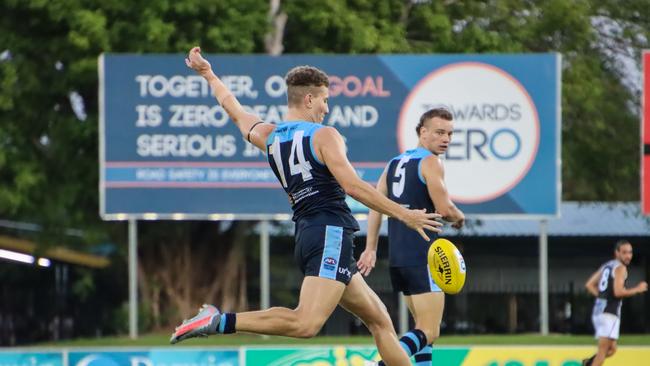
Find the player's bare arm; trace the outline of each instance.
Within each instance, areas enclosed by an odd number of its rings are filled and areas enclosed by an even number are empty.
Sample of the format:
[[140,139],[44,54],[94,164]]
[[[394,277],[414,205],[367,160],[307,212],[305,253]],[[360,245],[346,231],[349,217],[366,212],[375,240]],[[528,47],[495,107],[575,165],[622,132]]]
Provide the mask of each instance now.
[[459,228],[463,226],[465,218],[463,213],[455,205],[450,198],[444,180],[444,167],[438,156],[432,155],[425,158],[422,162],[422,174],[427,186],[430,197],[438,213],[441,214],[443,219],[453,223],[452,227]]
[[424,230],[440,233],[442,224],[434,219],[441,217],[434,213],[427,213],[423,210],[409,210],[392,201],[377,191],[368,183],[360,179],[346,156],[345,144],[341,135],[333,127],[323,127],[314,136],[314,147],[318,158],[323,161],[345,192],[368,207],[397,219],[416,231],[426,240],[430,240]]
[[201,56],[201,51],[199,47],[194,47],[189,52],[188,56],[185,61],[187,66],[191,68],[207,80],[216,99],[239,129],[243,137],[260,149],[265,152],[266,150],[266,139],[271,134],[276,125],[262,122],[259,116],[248,112],[243,108],[237,99],[220,79],[216,75],[213,71],[209,62]]
[[601,276],[601,269],[598,270],[592,274],[585,284],[585,288],[589,293],[595,297],[597,297],[599,293],[598,288],[598,282]]
[[[357,263],[360,273],[365,276],[368,276],[376,264],[376,252],[378,244],[379,234],[383,215],[377,211],[373,210],[369,210],[368,223],[366,242],[366,246]],[[386,168],[379,179],[376,189],[384,196],[388,195],[386,180],[387,168]]]
[[614,296],[619,298],[630,297],[647,291],[647,283],[644,281],[642,281],[634,287],[630,288],[626,288],[624,283],[627,276],[627,267],[623,265],[619,265],[615,270],[615,277],[614,284],[613,288]]

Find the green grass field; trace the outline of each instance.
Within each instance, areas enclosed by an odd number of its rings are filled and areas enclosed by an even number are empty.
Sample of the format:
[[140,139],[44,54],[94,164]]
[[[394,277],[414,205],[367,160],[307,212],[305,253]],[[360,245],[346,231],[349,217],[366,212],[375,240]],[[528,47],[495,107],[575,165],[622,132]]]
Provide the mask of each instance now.
[[[179,344],[183,346],[236,346],[253,345],[257,346],[286,345],[365,345],[373,343],[372,338],[363,336],[351,337],[335,337],[329,336],[317,337],[310,339],[296,339],[281,337],[264,337],[253,335],[214,336],[206,339],[192,339]],[[594,337],[587,335],[556,335],[542,336],[534,334],[518,334],[514,335],[492,335],[442,336],[435,344],[448,346],[459,345],[595,345]],[[141,336],[136,340],[131,340],[128,336],[85,339],[79,339],[67,341],[41,343],[33,345],[40,347],[81,347],[142,346],[146,347],[155,346],[168,346],[169,334],[146,334]],[[619,341],[619,345],[637,345],[650,346],[650,334],[644,335],[623,335]]]

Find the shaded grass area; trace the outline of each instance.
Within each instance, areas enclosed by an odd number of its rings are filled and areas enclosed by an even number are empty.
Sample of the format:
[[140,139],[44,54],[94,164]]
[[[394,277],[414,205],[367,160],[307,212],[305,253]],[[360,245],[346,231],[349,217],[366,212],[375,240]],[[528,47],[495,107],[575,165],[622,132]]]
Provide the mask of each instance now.
[[[297,339],[282,337],[266,337],[244,334],[223,336],[214,336],[207,338],[191,339],[173,347],[221,346],[226,347],[249,346],[266,346],[281,345],[290,346],[313,345],[373,345],[372,337],[362,336],[323,336],[310,339]],[[556,335],[542,336],[534,334],[518,334],[516,335],[490,335],[442,336],[435,344],[449,346],[498,345],[596,345],[595,341],[591,335]],[[36,347],[136,347],[169,346],[169,334],[142,334],[138,339],[132,340],[128,336],[80,339],[41,343],[32,345]],[[619,345],[635,345],[650,346],[650,334],[643,335],[623,335],[619,341]]]

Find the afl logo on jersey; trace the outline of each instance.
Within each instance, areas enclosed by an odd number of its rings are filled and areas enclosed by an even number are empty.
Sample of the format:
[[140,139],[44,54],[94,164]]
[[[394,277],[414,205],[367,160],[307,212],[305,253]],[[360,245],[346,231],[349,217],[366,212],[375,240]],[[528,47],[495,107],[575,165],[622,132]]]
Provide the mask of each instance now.
[[[528,172],[537,154],[540,136],[539,118],[536,107],[527,91],[518,80],[503,70],[493,65],[476,62],[462,62],[447,65],[434,71],[419,81],[408,96],[402,107],[397,128],[398,144],[402,151],[415,147],[418,141],[415,129],[421,115],[429,109],[443,107],[449,110],[454,115],[454,135],[445,157],[446,182],[452,200],[462,203],[479,203],[494,199],[506,193],[516,186]],[[467,179],[469,171],[473,179]]]
[[324,259],[324,263],[328,265],[333,265],[333,266],[337,264],[337,260],[331,257],[327,257]]

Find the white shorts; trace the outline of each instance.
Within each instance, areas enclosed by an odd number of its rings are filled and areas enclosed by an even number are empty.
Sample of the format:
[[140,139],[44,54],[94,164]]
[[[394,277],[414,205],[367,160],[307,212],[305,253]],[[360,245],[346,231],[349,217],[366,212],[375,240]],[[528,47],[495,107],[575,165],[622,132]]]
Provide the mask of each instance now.
[[608,313],[600,313],[600,314],[592,316],[592,320],[595,330],[595,338],[607,338],[615,340],[619,339],[620,319],[616,315]]

